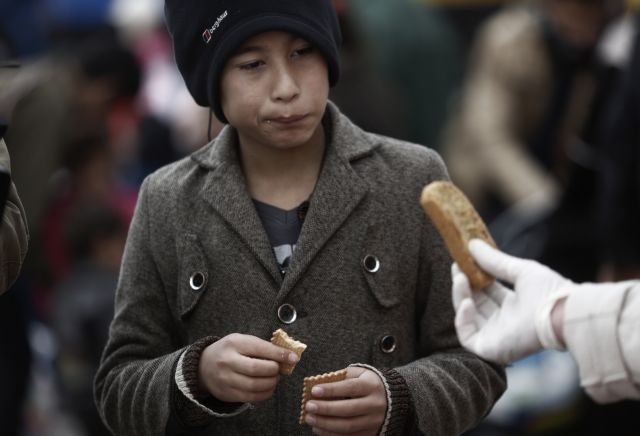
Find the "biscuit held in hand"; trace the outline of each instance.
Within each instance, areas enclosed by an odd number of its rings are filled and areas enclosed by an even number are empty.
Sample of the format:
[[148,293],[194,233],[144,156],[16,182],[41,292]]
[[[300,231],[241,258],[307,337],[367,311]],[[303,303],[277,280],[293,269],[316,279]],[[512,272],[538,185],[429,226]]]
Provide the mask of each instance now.
[[[272,333],[271,343],[275,345],[289,350],[295,353],[300,358],[301,354],[307,347],[307,345],[292,338],[285,332],[281,329],[278,329]],[[296,363],[280,363],[280,373],[284,375],[290,375],[295,367]]]
[[299,424],[305,424],[306,410],[306,403],[311,399],[311,391],[313,387],[320,384],[336,382],[337,381],[341,381],[345,379],[347,374],[347,369],[342,369],[342,370],[304,378],[303,393],[301,407],[301,411],[299,419]]
[[450,182],[442,181],[437,181],[429,184],[423,189],[420,202],[423,209],[434,223],[445,242],[450,254],[459,267],[468,277],[472,288],[477,289],[484,288],[494,281],[494,277],[482,270],[473,259],[468,249],[468,244],[471,239],[479,238],[495,248],[496,245],[485,225],[473,206],[462,192]]

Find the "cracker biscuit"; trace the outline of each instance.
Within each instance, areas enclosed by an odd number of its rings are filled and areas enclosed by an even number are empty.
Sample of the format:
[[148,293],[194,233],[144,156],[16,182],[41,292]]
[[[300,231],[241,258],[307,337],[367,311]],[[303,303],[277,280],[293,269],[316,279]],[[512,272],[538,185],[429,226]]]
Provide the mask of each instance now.
[[[297,354],[298,358],[300,358],[302,353],[307,347],[307,345],[292,338],[285,332],[281,329],[278,329],[272,333],[271,342],[272,344],[285,348]],[[286,375],[290,375],[293,371],[297,363],[280,363],[280,374]]]
[[344,380],[348,370],[344,369],[336,371],[314,376],[305,377],[304,379],[303,392],[301,406],[301,411],[299,419],[299,424],[305,424],[306,411],[305,410],[306,403],[311,399],[311,391],[313,387],[319,384],[329,383]]
[[450,254],[457,263],[460,268],[468,277],[472,288],[477,289],[484,288],[496,279],[481,269],[473,259],[468,249],[468,244],[471,239],[477,238],[483,240],[492,246],[497,247],[484,223],[473,206],[462,192],[450,182],[442,181],[437,181],[429,184],[423,189],[420,201],[422,207],[425,212],[432,220],[445,242]]

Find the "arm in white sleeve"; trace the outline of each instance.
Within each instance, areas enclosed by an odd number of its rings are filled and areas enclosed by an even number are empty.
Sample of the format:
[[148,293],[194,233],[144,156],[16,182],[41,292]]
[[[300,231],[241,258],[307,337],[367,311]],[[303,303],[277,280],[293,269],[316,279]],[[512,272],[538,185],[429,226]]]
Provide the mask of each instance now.
[[640,399],[640,281],[625,281],[627,282],[600,284],[583,284],[567,298],[564,315],[564,334],[566,345],[578,364],[582,386],[596,402],[607,403],[625,399]]

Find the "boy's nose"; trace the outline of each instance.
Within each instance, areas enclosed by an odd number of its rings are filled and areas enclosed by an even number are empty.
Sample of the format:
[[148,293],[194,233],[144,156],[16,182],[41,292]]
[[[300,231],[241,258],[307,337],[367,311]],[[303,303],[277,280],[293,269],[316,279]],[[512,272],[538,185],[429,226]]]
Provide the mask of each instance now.
[[289,101],[294,99],[301,92],[296,79],[289,69],[285,67],[280,67],[275,73],[272,96],[274,100],[285,101]]

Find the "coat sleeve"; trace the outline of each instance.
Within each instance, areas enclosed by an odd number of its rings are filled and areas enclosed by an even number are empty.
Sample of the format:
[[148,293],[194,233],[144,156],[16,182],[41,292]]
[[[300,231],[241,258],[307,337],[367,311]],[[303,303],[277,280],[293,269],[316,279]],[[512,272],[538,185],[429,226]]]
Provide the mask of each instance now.
[[[0,228],[0,294],[4,293],[15,281],[20,273],[21,267],[27,252],[29,237],[29,232],[25,212],[14,183],[10,182]],[[4,140],[0,138],[0,165],[2,170],[10,172],[10,163],[8,151]]]
[[[422,433],[432,435],[444,435],[459,434],[478,424],[491,409],[506,387],[505,373],[502,367],[487,362],[460,347],[454,325],[454,312],[451,295],[451,259],[442,239],[430,220],[424,219],[422,227],[422,242],[417,300],[419,341],[418,346],[419,359],[394,370],[401,375],[409,389],[414,413],[413,424]],[[434,174],[434,179],[448,179],[446,171],[441,161]]]
[[564,320],[564,334],[567,347],[577,362],[582,386],[593,399],[601,404],[627,399],[640,399],[640,281],[627,281],[616,283],[578,285],[578,289],[570,294],[565,305]]
[[115,314],[110,328],[109,337],[94,384],[95,401],[101,417],[112,433],[122,435],[163,435],[171,412],[170,398],[174,384],[173,378],[177,362],[184,349],[178,348],[173,319],[159,271],[150,244],[150,217],[152,213],[149,209],[149,178],[143,184],[127,239],[115,301]]

